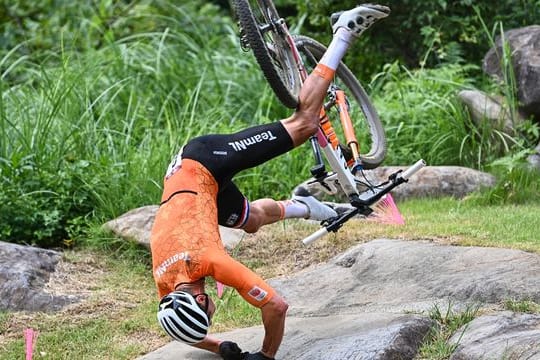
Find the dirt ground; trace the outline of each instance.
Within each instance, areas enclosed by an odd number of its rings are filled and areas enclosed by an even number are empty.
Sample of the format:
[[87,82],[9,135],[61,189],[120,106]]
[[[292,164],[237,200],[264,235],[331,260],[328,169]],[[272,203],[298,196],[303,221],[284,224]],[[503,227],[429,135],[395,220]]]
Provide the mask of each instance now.
[[[61,311],[54,313],[13,313],[4,324],[0,323],[0,348],[8,342],[20,337],[24,329],[33,326],[45,330],[43,323],[52,328],[68,324],[74,324],[94,318],[106,318],[112,321],[123,316],[133,309],[141,305],[142,299],[149,299],[148,293],[153,285],[145,286],[130,286],[129,279],[123,288],[118,288],[118,279],[110,280],[116,275],[107,260],[92,252],[83,250],[66,252],[56,271],[52,276],[46,290],[53,294],[73,295],[83,298],[80,302],[66,307]],[[350,221],[347,227],[342,229],[336,234],[330,234],[310,246],[304,246],[300,240],[320,227],[317,222],[291,220],[263,227],[257,234],[246,234],[232,254],[237,259],[265,278],[269,278],[292,274],[325,261],[357,243],[369,240],[372,236],[360,222],[355,226],[355,221]],[[148,351],[155,349],[167,343],[168,339],[158,332],[153,332],[145,329],[138,334],[134,333],[121,341],[144,343]],[[142,280],[134,278],[133,283]]]

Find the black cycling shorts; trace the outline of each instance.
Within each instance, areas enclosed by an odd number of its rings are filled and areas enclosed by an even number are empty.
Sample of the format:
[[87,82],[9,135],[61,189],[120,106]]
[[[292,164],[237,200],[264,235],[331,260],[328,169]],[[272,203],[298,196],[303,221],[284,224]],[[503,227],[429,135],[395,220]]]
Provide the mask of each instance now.
[[181,158],[189,158],[197,161],[206,167],[212,174],[218,183],[219,189],[217,202],[219,224],[228,227],[242,227],[249,216],[249,202],[246,198],[232,181],[233,176],[243,170],[254,167],[291,150],[294,146],[291,138],[281,122],[277,122],[269,124],[254,126],[236,133],[227,135],[217,134],[201,136],[190,140],[183,149]]

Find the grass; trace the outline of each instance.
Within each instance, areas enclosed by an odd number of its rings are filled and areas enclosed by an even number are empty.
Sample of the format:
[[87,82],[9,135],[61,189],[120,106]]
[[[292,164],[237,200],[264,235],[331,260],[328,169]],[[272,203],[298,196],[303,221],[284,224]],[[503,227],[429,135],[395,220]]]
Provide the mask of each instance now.
[[[155,322],[156,296],[150,273],[149,252],[86,229],[136,207],[158,202],[162,175],[170,158],[188,138],[205,133],[227,132],[289,116],[267,87],[252,56],[241,52],[235,25],[211,5],[188,2],[183,5],[162,5],[138,7],[105,28],[82,20],[80,29],[44,53],[25,55],[22,46],[1,54],[0,70],[0,239],[66,248],[63,273],[70,276],[56,280],[57,291],[85,295],[85,301],[57,313],[0,313],[0,359],[22,358],[23,351],[22,332],[27,326],[39,330],[37,358],[131,359],[168,342]],[[462,202],[451,199],[413,200],[399,205],[407,220],[406,226],[394,227],[352,220],[335,235],[330,235],[306,249],[299,241],[318,226],[299,221],[289,221],[267,227],[257,234],[246,237],[234,255],[265,277],[287,274],[324,261],[355,244],[377,238],[426,239],[453,244],[505,247],[540,253],[540,241],[534,226],[540,206],[533,201],[540,198],[535,177],[510,170],[508,180],[488,194]],[[455,164],[483,167],[500,154],[501,146],[491,142],[495,133],[488,127],[473,128],[468,116],[452,98],[459,89],[473,87],[467,66],[446,66],[433,70],[410,71],[393,63],[372,83],[372,95],[387,129],[389,144],[388,164],[404,164],[424,156],[431,164]],[[301,148],[240,175],[237,182],[250,198],[265,196],[281,197],[308,174],[312,158]],[[213,332],[259,324],[259,313],[229,289],[218,303]],[[104,35],[96,48],[80,46],[95,43],[79,34],[91,35],[85,25]],[[517,309],[536,309],[533,305],[516,300],[506,306]],[[537,140],[538,127],[530,127],[531,140]],[[505,165],[508,169],[524,156]],[[102,16],[88,16],[97,21]]]
[[[66,359],[74,357],[98,359],[132,359],[167,343],[168,339],[161,333],[155,320],[156,296],[150,268],[148,250],[124,243],[107,240],[97,231],[91,246],[82,251],[67,251],[64,256],[67,267],[60,270],[67,278],[55,280],[59,290],[85,295],[86,301],[57,313],[0,313],[0,360],[20,357],[23,352],[22,331],[29,326],[39,331],[36,359]],[[323,262],[356,244],[378,238],[427,239],[449,244],[505,247],[540,253],[540,241],[535,228],[534,215],[540,212],[540,204],[487,206],[446,198],[437,200],[416,199],[397,204],[406,220],[405,226],[391,226],[356,220],[349,221],[336,235],[329,235],[307,248],[299,241],[316,229],[318,224],[291,220],[267,226],[255,234],[247,235],[233,255],[266,278],[293,273],[313,264]],[[212,332],[221,332],[236,328],[261,324],[259,311],[245,303],[232,289],[227,289],[223,298],[216,301],[217,309]],[[504,307],[516,311],[538,311],[538,305],[517,299],[507,302]],[[433,334],[432,349],[422,350],[443,354],[448,330],[441,334]],[[440,317],[453,326],[461,315],[444,313],[439,309]],[[210,295],[216,300],[215,291],[210,284]],[[424,358],[444,358],[438,355]]]
[[525,299],[520,300],[514,299],[509,299],[505,301],[504,306],[507,310],[514,311],[512,312],[529,313],[533,314],[535,313],[540,314],[540,304],[538,304],[533,301]]
[[[478,306],[470,306],[462,311],[456,311],[450,302],[446,309],[442,309],[440,305],[435,305],[429,313],[429,317],[436,322],[437,326],[433,327],[422,345],[416,358],[420,359],[441,360],[448,359],[458,345],[454,344],[449,344],[448,341],[458,330],[473,320],[478,313]],[[466,329],[466,327],[461,330],[461,335]]]

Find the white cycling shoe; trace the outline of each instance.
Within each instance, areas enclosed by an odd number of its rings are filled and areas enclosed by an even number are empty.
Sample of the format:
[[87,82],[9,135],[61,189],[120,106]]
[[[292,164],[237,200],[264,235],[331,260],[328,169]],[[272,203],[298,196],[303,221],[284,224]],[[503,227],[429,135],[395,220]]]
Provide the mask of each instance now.
[[356,8],[346,11],[342,11],[331,15],[331,21],[333,32],[334,33],[341,27],[348,29],[355,36],[359,36],[374,23],[378,20],[387,17],[390,12],[390,8],[381,5],[371,4],[364,4],[356,7]]
[[309,213],[308,219],[320,221],[326,220],[330,218],[335,217],[338,215],[334,209],[327,205],[321,202],[314,197],[310,195],[305,196],[297,195],[292,195],[292,201],[300,202],[308,207]]

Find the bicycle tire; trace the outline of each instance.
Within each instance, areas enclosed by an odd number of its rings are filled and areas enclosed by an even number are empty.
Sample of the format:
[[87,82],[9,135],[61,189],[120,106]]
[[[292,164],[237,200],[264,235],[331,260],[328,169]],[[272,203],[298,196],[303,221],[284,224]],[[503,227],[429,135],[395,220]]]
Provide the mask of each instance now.
[[252,6],[249,0],[234,0],[235,13],[249,45],[252,50],[256,60],[263,73],[266,80],[281,103],[288,108],[296,108],[298,104],[298,96],[302,82],[293,54],[285,36],[279,32],[275,22],[280,18],[271,0],[256,0],[257,6]]
[[[384,129],[377,112],[368,95],[356,77],[342,61],[336,71],[335,77],[338,81],[341,88],[345,88],[345,92],[349,97],[349,99],[353,98],[358,105],[359,110],[363,113],[362,117],[367,127],[364,132],[358,132],[359,125],[358,120],[354,127],[357,132],[356,136],[362,136],[365,141],[365,132],[369,133],[369,151],[362,151],[360,158],[365,169],[372,169],[378,167],[384,160],[386,153],[386,139]],[[296,35],[294,39],[299,52],[304,58],[304,64],[309,73],[326,51],[326,47],[317,41],[306,36]]]

